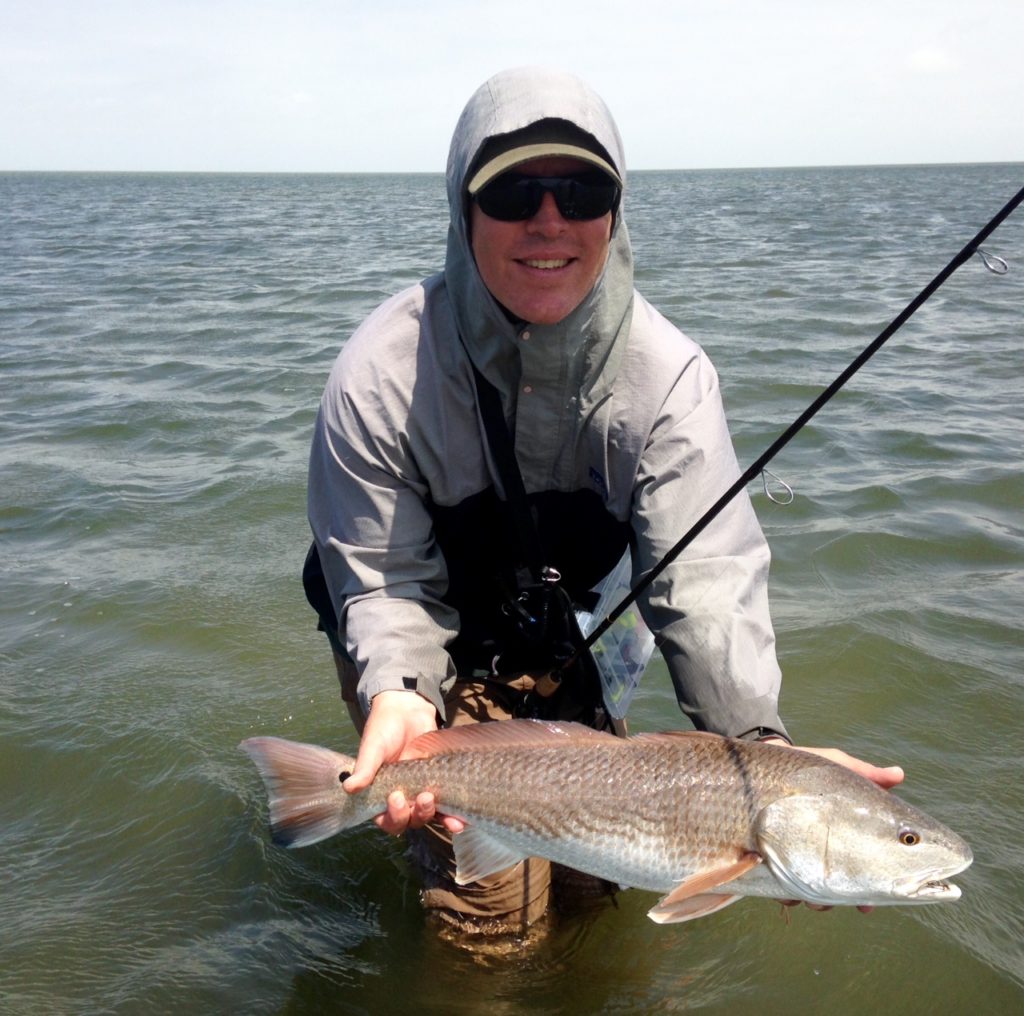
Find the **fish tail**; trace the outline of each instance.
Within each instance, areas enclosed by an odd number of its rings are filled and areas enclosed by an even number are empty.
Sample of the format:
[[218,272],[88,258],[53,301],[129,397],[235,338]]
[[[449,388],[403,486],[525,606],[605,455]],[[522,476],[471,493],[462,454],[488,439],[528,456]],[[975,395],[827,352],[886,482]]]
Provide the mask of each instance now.
[[268,794],[272,841],[279,846],[298,847],[313,844],[365,820],[370,814],[362,802],[363,795],[348,796],[339,786],[355,768],[355,759],[322,747],[300,743],[276,737],[253,737],[240,742],[239,748],[250,756],[262,777]]

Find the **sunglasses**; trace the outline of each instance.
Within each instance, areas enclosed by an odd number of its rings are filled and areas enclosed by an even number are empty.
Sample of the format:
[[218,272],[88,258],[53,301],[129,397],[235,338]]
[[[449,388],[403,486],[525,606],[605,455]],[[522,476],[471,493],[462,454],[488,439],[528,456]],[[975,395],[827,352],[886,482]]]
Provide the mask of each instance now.
[[490,218],[505,222],[524,221],[533,217],[540,209],[546,192],[552,194],[560,214],[567,220],[591,220],[600,218],[617,209],[621,193],[619,186],[603,172],[594,170],[564,176],[550,177],[538,177],[508,172],[501,175],[481,189],[474,197],[479,207]]

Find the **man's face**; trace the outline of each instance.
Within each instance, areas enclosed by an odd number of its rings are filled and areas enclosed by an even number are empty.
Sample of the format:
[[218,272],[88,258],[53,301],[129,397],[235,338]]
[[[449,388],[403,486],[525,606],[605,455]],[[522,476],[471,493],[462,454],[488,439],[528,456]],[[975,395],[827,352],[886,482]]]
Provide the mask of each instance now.
[[[612,224],[611,212],[594,220],[567,220],[560,214],[552,193],[545,193],[541,207],[533,217],[523,221],[507,222],[489,218],[474,201],[471,208],[471,235],[473,254],[482,279],[494,298],[515,317],[534,324],[555,324],[569,315],[589,293],[603,270],[607,258]],[[593,167],[579,160],[559,156],[534,160],[516,167],[515,173],[536,176],[559,176],[588,171]]]

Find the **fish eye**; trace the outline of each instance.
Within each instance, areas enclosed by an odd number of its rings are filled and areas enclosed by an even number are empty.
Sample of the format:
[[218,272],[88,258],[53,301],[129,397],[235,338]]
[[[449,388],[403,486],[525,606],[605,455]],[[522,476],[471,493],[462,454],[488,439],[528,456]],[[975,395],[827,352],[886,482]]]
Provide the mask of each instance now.
[[910,829],[902,829],[899,834],[899,841],[902,845],[910,847],[918,845],[921,841],[921,836],[916,832]]
[[352,774],[350,772],[342,770],[339,774],[338,778],[340,783],[344,783]]

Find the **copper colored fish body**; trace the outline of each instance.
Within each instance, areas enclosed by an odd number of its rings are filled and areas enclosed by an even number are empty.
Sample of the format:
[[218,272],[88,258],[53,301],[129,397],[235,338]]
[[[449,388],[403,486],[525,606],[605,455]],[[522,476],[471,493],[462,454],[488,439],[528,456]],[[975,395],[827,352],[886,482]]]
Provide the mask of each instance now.
[[382,813],[389,793],[401,788],[409,797],[427,789],[435,793],[440,811],[466,819],[467,829],[453,837],[458,881],[464,884],[537,855],[620,884],[665,894],[648,916],[666,924],[709,914],[743,896],[794,898],[825,905],[926,903],[959,898],[959,889],[945,881],[971,864],[971,850],[961,838],[935,820],[845,768],[803,751],[691,732],[617,738],[572,724],[511,721],[459,727],[422,736],[412,745],[420,757],[383,766],[371,788],[350,796],[341,787],[355,760],[325,749],[269,737],[250,738],[240,746],[253,758],[267,786],[275,842],[292,847],[311,844]]

